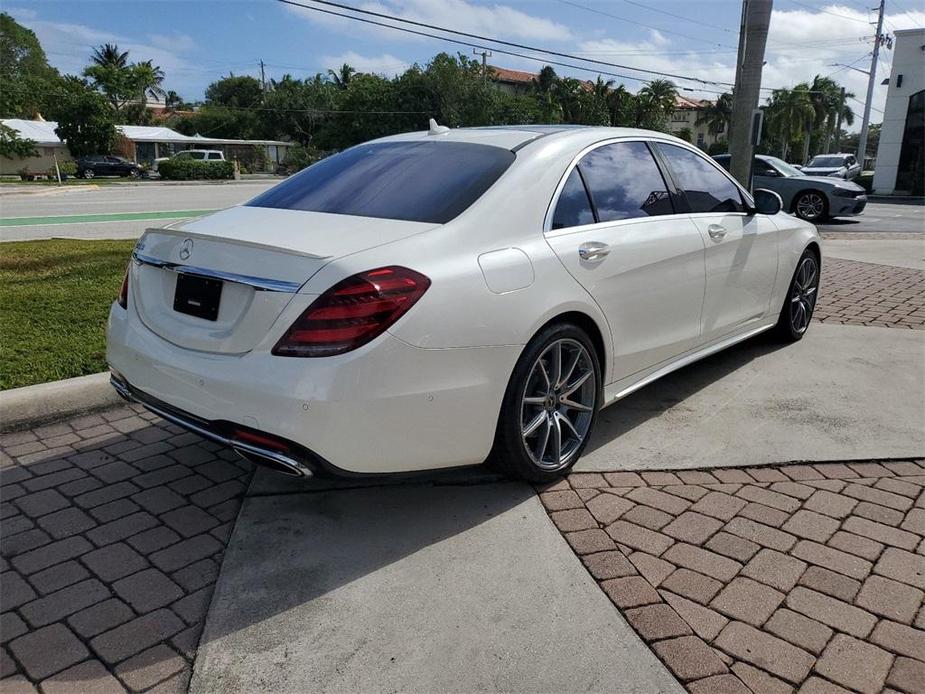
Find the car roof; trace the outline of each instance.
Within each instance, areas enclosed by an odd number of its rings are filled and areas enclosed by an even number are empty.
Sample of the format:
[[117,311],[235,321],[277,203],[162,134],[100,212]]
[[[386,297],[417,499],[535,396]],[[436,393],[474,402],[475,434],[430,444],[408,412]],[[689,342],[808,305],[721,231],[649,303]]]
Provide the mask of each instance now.
[[391,142],[436,140],[490,145],[512,150],[517,150],[536,140],[573,139],[576,145],[583,146],[603,139],[632,136],[654,137],[676,141],[683,144],[691,144],[668,134],[654,131],[631,128],[570,125],[539,125],[492,126],[465,128],[453,128],[445,132],[432,134],[428,131],[409,132],[382,138],[374,141],[379,142]]

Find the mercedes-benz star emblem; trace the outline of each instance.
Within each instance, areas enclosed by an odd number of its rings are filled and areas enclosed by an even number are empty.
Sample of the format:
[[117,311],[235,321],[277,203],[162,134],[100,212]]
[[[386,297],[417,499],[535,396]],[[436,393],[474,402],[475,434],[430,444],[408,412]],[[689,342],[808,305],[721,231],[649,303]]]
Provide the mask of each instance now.
[[180,260],[188,260],[191,256],[193,249],[193,240],[190,238],[186,238],[182,243],[180,247],[179,256]]

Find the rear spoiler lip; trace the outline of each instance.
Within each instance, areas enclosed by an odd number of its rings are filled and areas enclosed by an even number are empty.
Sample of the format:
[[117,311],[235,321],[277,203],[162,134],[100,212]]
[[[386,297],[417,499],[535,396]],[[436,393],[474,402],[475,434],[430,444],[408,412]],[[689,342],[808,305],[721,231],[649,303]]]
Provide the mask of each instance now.
[[162,260],[144,255],[135,250],[132,254],[132,261],[138,265],[146,265],[164,269],[178,273],[250,286],[258,291],[297,293],[305,282],[291,282],[269,278],[265,278],[221,271]]
[[316,260],[331,260],[335,256],[327,255],[320,255],[264,243],[220,236],[212,234],[207,234],[163,227],[148,227],[144,232],[135,246],[135,251],[140,252],[144,250],[145,236],[149,233],[165,234],[187,238],[202,239],[212,241],[219,241],[235,245],[269,250]]

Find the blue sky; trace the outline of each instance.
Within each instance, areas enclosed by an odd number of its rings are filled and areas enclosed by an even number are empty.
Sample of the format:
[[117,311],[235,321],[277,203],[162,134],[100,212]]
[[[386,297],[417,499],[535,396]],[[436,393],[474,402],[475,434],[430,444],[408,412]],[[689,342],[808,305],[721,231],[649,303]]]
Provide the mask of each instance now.
[[[471,48],[408,35],[383,27],[371,27],[266,0],[67,0],[11,0],[2,8],[38,34],[52,64],[65,72],[80,72],[92,47],[110,41],[129,51],[132,60],[151,59],[167,72],[166,86],[190,100],[200,99],[207,84],[228,73],[259,75],[258,60],[266,62],[267,77],[310,75],[347,62],[364,71],[395,74],[415,62],[425,62],[439,50],[472,52]],[[741,3],[733,0],[339,0],[344,3],[466,31],[620,64],[725,82],[732,82]],[[863,100],[867,76],[833,64],[848,63],[867,70],[874,28],[866,22],[875,16],[863,9],[874,1],[775,0],[763,87],[782,87],[828,73]],[[925,26],[925,15],[918,0],[888,0],[887,30]],[[488,61],[499,66],[534,71],[540,62],[496,54]],[[689,95],[709,98],[714,88],[676,79]],[[878,121],[887,88],[877,86],[872,121]],[[882,78],[889,75],[890,51],[883,51],[878,71]],[[593,79],[596,70],[556,69],[561,73]],[[627,88],[634,92],[642,84],[626,79]],[[625,69],[600,68],[614,72],[641,75]],[[859,113],[863,104],[854,100],[851,104]]]

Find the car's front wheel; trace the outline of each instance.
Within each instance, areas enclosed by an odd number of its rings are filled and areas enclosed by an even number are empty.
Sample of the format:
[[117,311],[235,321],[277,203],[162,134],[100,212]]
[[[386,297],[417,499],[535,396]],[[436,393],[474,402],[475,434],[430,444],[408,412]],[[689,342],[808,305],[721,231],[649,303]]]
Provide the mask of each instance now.
[[129,174],[128,172],[129,177],[135,179],[139,177],[141,172],[139,169],[130,169]]
[[94,178],[94,171],[91,169],[85,169],[81,174],[82,177],[89,180],[90,179]]
[[778,336],[785,341],[798,341],[804,336],[809,326],[817,299],[820,277],[819,261],[817,255],[808,248],[801,257],[797,265],[775,329]]
[[574,465],[586,446],[593,427],[602,396],[602,374],[597,353],[587,333],[575,324],[564,323],[548,326],[532,339],[516,364],[503,401],[491,461],[507,475],[535,482],[548,482],[560,477]]
[[828,204],[825,195],[818,191],[813,190],[801,193],[795,201],[795,211],[797,216],[807,221],[815,223],[824,220],[828,214]]

